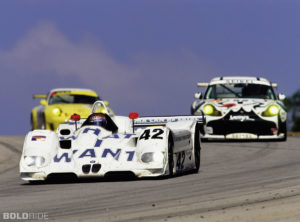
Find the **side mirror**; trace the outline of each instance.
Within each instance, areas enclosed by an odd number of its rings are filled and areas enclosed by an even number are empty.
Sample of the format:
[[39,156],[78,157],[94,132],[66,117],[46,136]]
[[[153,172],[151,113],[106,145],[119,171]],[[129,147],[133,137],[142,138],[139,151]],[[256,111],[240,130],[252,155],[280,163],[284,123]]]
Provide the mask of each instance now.
[[201,92],[197,92],[194,94],[194,98],[197,99],[202,99],[202,93]]
[[278,95],[278,99],[282,101],[283,100],[287,97],[283,94],[279,93]]
[[277,88],[278,86],[278,84],[276,83],[271,83],[271,85],[273,88]]
[[40,105],[46,106],[47,105],[47,101],[45,100],[40,100]]

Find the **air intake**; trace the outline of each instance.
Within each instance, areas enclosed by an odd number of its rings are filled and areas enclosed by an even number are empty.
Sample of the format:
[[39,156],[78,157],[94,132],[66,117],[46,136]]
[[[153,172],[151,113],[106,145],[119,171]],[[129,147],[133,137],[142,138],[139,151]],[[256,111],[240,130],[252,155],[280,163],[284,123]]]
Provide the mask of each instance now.
[[87,165],[83,165],[82,168],[83,173],[88,174],[90,172],[91,166],[90,164],[85,164]]
[[70,149],[72,144],[72,141],[70,140],[60,140],[59,143],[60,143],[60,147],[63,149]]
[[99,172],[100,168],[101,168],[101,164],[93,164],[92,167],[92,172],[95,173]]
[[71,131],[68,129],[62,129],[61,131],[60,129],[60,134],[63,135],[70,135]]

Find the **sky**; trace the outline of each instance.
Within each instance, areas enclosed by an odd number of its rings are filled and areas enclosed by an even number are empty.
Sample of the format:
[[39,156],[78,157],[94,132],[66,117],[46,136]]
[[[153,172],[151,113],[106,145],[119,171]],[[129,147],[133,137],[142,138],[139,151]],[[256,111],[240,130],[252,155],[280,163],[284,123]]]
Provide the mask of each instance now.
[[25,135],[30,129],[30,114],[33,107],[39,104],[39,100],[33,100],[32,95],[38,93],[48,93],[52,88],[65,87],[89,88],[97,91],[103,100],[108,100],[117,115],[126,115],[130,112],[137,112],[141,115],[165,115],[190,114],[190,106],[194,99],[194,93],[199,90],[196,86],[197,81],[208,81],[214,77],[231,75],[264,77],[279,84],[278,91],[289,96],[300,88],[300,1],[296,0],[135,0],[114,0],[110,1],[94,0],[0,0],[0,87],[1,115],[0,135]]

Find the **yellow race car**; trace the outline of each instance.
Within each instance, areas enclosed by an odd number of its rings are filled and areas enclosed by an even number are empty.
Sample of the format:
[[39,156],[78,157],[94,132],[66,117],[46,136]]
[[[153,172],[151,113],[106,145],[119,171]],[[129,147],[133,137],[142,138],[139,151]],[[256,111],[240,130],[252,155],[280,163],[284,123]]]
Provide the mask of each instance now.
[[[54,131],[56,130],[59,124],[69,121],[71,115],[75,113],[80,115],[82,118],[86,118],[90,115],[92,106],[96,100],[100,100],[100,98],[96,92],[92,90],[88,89],[66,88],[56,88],[58,89],[53,89],[47,94],[37,94],[33,95],[33,98],[40,98],[40,105],[32,109],[31,116],[31,123],[32,129],[48,129]],[[108,111],[110,112],[109,115],[115,115],[111,108],[108,107]],[[107,106],[109,105],[107,101],[104,101]]]

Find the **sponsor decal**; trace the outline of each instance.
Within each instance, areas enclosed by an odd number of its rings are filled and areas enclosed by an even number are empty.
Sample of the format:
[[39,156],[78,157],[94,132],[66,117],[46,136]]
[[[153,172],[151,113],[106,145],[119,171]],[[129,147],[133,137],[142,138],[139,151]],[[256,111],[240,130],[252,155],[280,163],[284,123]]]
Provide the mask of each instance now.
[[94,149],[87,149],[84,151],[83,152],[79,157],[80,158],[86,157],[90,157],[95,158],[96,156]]
[[240,83],[254,83],[254,81],[253,80],[239,79],[232,79],[230,80],[226,80],[225,82],[229,84]]
[[114,153],[111,149],[104,149],[104,150],[102,154],[102,158],[106,158],[108,153],[109,154],[116,160],[120,160],[119,159],[121,153],[121,149],[117,149]]
[[45,141],[46,140],[46,136],[32,136],[31,141]]
[[58,91],[57,92],[53,92],[50,94],[50,98],[51,97],[58,95],[69,94],[72,92],[70,91]]
[[176,166],[177,170],[182,171],[184,168],[184,164],[186,156],[184,151],[183,151],[179,153],[178,153],[177,157],[177,161]]
[[258,137],[257,135],[248,133],[235,133],[231,134],[227,134],[225,137],[227,139],[257,139]]
[[[106,158],[111,157],[115,160],[118,161],[123,152],[127,157],[126,160],[130,162],[131,160],[132,162],[135,152],[136,151],[125,151],[125,152],[120,148],[117,149],[105,148],[101,154],[100,157],[97,157],[95,150],[93,148],[89,148],[87,149],[86,149],[80,153],[79,154],[78,158],[82,159],[87,157],[90,158],[101,158],[105,159]],[[68,152],[65,152],[59,155],[58,154],[54,157],[53,161],[57,163],[58,162],[63,162],[61,161],[67,162],[71,162],[72,156],[79,150],[73,150],[73,154]]]
[[245,115],[237,116],[230,115],[230,116],[229,120],[236,121],[242,121],[240,122],[249,121],[254,121],[254,119],[250,118],[250,117]]
[[134,123],[138,125],[141,124],[165,124],[169,122],[174,122],[183,121],[188,120],[186,121],[193,120],[201,121],[203,117],[195,116],[173,116],[175,117],[170,116],[172,117],[142,117],[135,120]]
[[227,104],[222,104],[223,108],[224,107],[230,108],[236,106],[236,104],[234,103],[225,103]]

